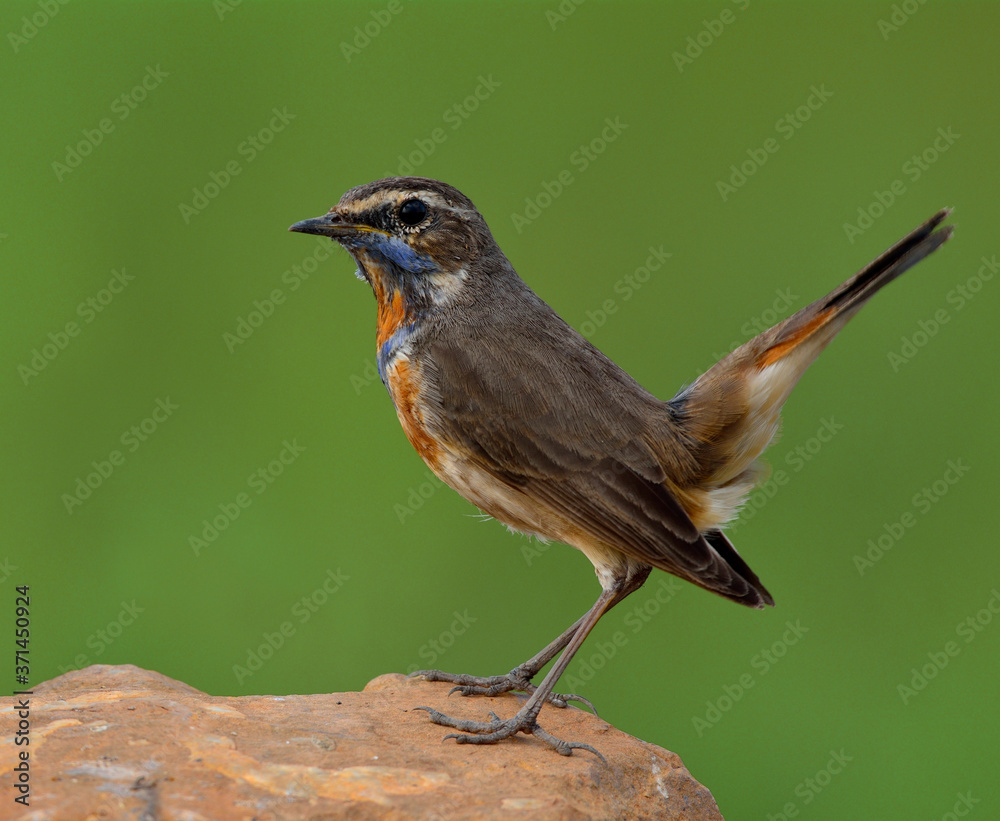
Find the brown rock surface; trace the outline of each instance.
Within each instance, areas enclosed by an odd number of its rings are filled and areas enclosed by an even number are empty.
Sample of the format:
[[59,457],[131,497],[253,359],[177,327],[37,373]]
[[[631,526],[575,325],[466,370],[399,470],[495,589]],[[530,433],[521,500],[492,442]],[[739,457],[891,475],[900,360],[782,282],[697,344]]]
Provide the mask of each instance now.
[[31,795],[28,809],[13,804],[12,775],[20,748],[13,745],[18,719],[10,697],[0,702],[0,776],[6,789],[0,817],[36,821],[119,819],[174,821],[393,819],[722,819],[710,792],[693,779],[675,754],[622,733],[584,710],[544,708],[542,725],[558,737],[593,744],[608,760],[607,766],[585,751],[563,758],[535,738],[522,737],[487,747],[441,742],[446,731],[413,707],[424,704],[456,716],[483,719],[490,709],[503,716],[514,714],[521,701],[509,694],[496,698],[448,696],[450,685],[391,675],[379,676],[361,692],[300,696],[213,697],[162,675],[132,666],[95,665],[37,686],[31,699]]

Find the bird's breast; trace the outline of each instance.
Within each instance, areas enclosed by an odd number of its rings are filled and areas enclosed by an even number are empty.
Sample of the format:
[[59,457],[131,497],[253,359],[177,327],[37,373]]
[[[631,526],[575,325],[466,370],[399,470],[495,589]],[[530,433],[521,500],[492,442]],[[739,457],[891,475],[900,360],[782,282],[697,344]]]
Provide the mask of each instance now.
[[406,352],[397,351],[385,365],[383,379],[393,401],[403,430],[411,444],[427,465],[436,472],[440,470],[442,455],[442,445],[431,432],[430,416],[433,412],[426,402],[425,382],[419,362],[412,360]]
[[436,404],[427,399],[435,390],[423,374],[419,357],[407,346],[406,350],[397,350],[386,364],[384,381],[393,401],[403,430],[413,447],[438,478],[487,514],[514,530],[543,539],[557,539],[575,544],[570,532],[571,528],[565,520],[518,489],[503,482],[482,466],[459,441],[448,435],[449,421],[439,416],[440,410]]

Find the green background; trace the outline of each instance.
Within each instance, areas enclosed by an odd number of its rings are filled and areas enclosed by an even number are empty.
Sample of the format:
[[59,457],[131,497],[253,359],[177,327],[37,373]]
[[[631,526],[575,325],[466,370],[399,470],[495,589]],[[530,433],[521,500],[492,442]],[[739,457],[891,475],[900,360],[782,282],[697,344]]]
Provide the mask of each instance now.
[[[327,692],[360,688],[375,675],[433,664],[456,672],[501,673],[528,657],[585,610],[599,591],[588,561],[559,544],[546,550],[473,515],[475,509],[428,476],[403,434],[374,371],[374,300],[344,253],[285,227],[324,212],[347,188],[397,171],[408,154],[418,173],[451,182],[475,201],[518,271],[558,311],[653,392],[667,398],[760,324],[786,315],[822,295],[940,207],[954,205],[955,240],[873,301],[810,370],[787,405],[783,436],[768,455],[788,481],[746,514],[732,538],[779,603],[766,613],[742,609],[661,574],[602,621],[568,674],[616,727],[678,752],[731,819],[780,817],[789,807],[805,819],[941,817],[969,792],[978,818],[997,817],[998,651],[996,528],[997,281],[987,261],[997,255],[998,7],[995,3],[891,3],[375,3],[194,3],[69,3],[50,18],[39,3],[4,4],[2,216],[2,599],[12,612],[14,584],[32,586],[34,683],[87,663],[134,663],[216,694]],[[116,449],[123,459],[83,503],[68,509],[64,497]],[[251,504],[198,552],[188,541],[243,492]],[[854,559],[906,513],[913,526],[861,574]],[[287,621],[294,629],[277,652],[241,681],[233,670]],[[896,689],[952,642],[957,652],[921,691],[904,698]],[[779,148],[725,199],[718,186],[771,137]],[[278,458],[286,441],[304,449],[261,494],[247,479]],[[284,300],[240,345],[225,340],[277,288]],[[566,170],[573,180],[525,226],[512,219]],[[844,229],[899,179],[904,190],[856,237]],[[651,246],[672,255],[637,291],[619,283],[645,264]],[[106,118],[111,131],[70,169],[67,154]],[[127,432],[150,417],[159,399],[177,406],[140,441]],[[65,344],[42,370],[24,371],[53,335]],[[100,293],[122,268],[131,279],[119,295]],[[583,169],[578,150],[596,140],[601,151]],[[599,143],[608,118],[621,124],[613,142]],[[942,485],[950,461],[964,468],[957,482]],[[979,613],[983,623],[964,637],[958,625]],[[227,186],[204,189],[234,162]],[[98,314],[77,307],[113,296]],[[331,570],[340,588],[317,595]],[[930,157],[914,179],[912,156]],[[13,682],[5,650],[0,681]],[[808,110],[813,87],[826,99]],[[78,336],[58,336],[74,320]]]

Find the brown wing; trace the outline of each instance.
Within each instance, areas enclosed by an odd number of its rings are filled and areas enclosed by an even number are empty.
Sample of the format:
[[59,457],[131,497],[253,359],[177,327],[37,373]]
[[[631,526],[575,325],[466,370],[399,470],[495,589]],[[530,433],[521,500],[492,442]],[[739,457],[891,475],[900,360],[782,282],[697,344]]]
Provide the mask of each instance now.
[[520,302],[518,322],[498,322],[505,306],[493,302],[494,311],[465,327],[441,334],[420,353],[424,371],[430,379],[437,426],[442,434],[497,480],[516,488],[590,536],[594,541],[738,602],[756,607],[774,603],[765,588],[720,532],[701,535],[670,490],[668,476],[682,474],[686,455],[668,404],[654,398],[528,291],[530,312]]

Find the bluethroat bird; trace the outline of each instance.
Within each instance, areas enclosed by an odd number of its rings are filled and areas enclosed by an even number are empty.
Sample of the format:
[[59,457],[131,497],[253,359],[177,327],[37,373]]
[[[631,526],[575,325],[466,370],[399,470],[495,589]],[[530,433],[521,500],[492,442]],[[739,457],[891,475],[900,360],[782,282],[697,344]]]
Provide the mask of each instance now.
[[[353,255],[359,276],[371,285],[377,302],[377,365],[407,438],[433,472],[444,482],[491,517],[522,533],[575,546],[592,561],[602,589],[593,607],[543,650],[505,675],[486,677],[419,671],[428,680],[452,682],[463,695],[525,691],[530,695],[515,716],[480,722],[456,719],[424,706],[434,722],[460,731],[450,735],[460,743],[494,743],[520,732],[535,735],[564,755],[592,746],[553,738],[536,721],[545,702],[561,707],[583,697],[553,693],[556,682],[601,616],[641,586],[655,567],[751,608],[774,604],[772,597],[723,532],[763,473],[758,458],[777,433],[781,407],[809,364],[874,294],[951,237],[952,226],[939,227],[949,212],[943,209],[835,290],[737,348],[667,402],[653,396],[569,325],[518,276],[473,203],[455,188],[430,178],[396,176],[353,188],[324,216],[296,223],[289,230],[330,237]],[[536,687],[531,680],[558,654],[558,659]]]

